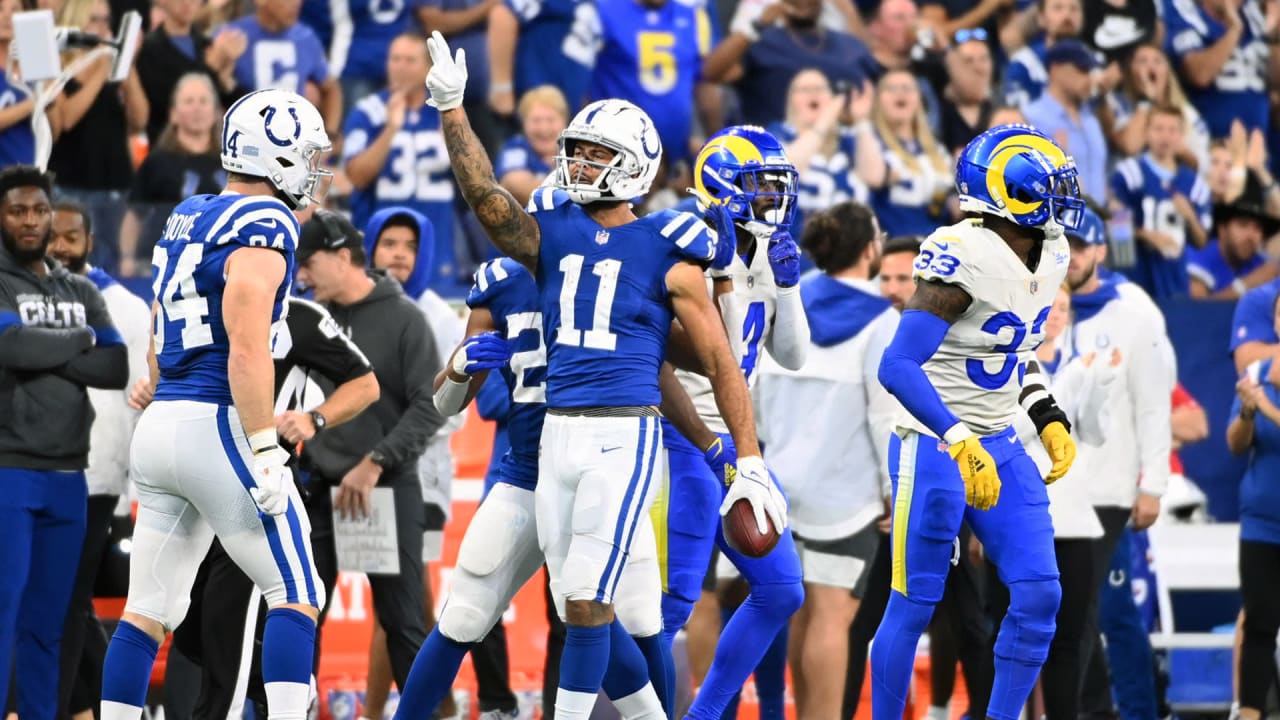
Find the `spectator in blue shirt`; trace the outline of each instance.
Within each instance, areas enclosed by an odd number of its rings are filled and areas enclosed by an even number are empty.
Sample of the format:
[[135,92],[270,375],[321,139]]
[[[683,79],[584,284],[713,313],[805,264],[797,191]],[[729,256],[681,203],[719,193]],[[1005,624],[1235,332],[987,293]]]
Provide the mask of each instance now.
[[1280,219],[1268,214],[1261,203],[1260,189],[1252,184],[1241,197],[1231,204],[1214,206],[1214,226],[1216,238],[1190,256],[1188,264],[1191,297],[1218,299],[1236,299],[1243,296],[1247,290],[1275,279],[1280,272],[1280,264],[1268,261],[1261,251],[1264,240],[1280,231]]
[[1098,65],[1095,55],[1079,40],[1065,39],[1055,43],[1045,55],[1048,69],[1048,84],[1040,98],[1023,108],[1029,124],[1054,138],[1076,162],[1082,191],[1096,201],[1105,198],[1107,190],[1107,142],[1100,123],[1090,105],[1092,94],[1092,81],[1090,74]]
[[1280,278],[1245,292],[1237,304],[1233,315],[1231,340],[1229,346],[1237,372],[1241,374],[1248,365],[1258,360],[1280,356],[1280,337],[1276,333],[1273,323],[1273,307],[1280,296]]
[[881,76],[872,117],[888,170],[882,185],[873,189],[871,203],[883,229],[889,236],[906,235],[926,235],[955,218],[952,190],[954,166],[950,155],[931,130],[925,115],[917,78],[906,70],[892,70]]
[[1134,220],[1134,236],[1141,241],[1137,246],[1138,264],[1126,274],[1153,297],[1160,298],[1186,294],[1190,291],[1187,270],[1188,252],[1205,246],[1212,223],[1209,187],[1193,168],[1179,161],[1177,151],[1184,145],[1185,119],[1180,108],[1161,106],[1152,110],[1147,126],[1146,153],[1118,163],[1112,181],[1112,190],[1115,202],[1128,208]]
[[1273,48],[1267,44],[1268,19],[1259,0],[1165,0],[1166,48],[1187,84],[1190,99],[1204,117],[1212,138],[1227,137],[1233,120],[1240,119],[1248,130],[1260,129],[1268,132],[1270,112],[1268,89],[1273,82],[1275,62],[1268,62]]
[[555,86],[543,85],[526,92],[518,104],[517,113],[521,121],[522,133],[511,137],[499,151],[495,165],[495,176],[522,206],[527,203],[530,196],[552,170],[559,145],[559,136],[568,124],[570,113],[565,98]]
[[326,51],[313,31],[298,20],[302,0],[258,0],[254,14],[231,21],[224,28],[242,31],[248,40],[248,48],[236,61],[234,75],[238,85],[255,90],[277,88],[295,92],[312,100],[325,118],[326,131],[332,139],[340,137],[343,107],[340,86],[330,71]]
[[[1239,663],[1239,701],[1241,717],[1260,718],[1267,706],[1267,698],[1276,676],[1276,640],[1280,625],[1280,468],[1280,383],[1280,366],[1273,357],[1250,363],[1237,385],[1237,397],[1233,405],[1227,433],[1227,445],[1234,454],[1250,453],[1249,463],[1240,487],[1240,528],[1239,561],[1240,586],[1244,612],[1243,639]],[[1272,333],[1280,325],[1276,303],[1271,309]]]
[[780,0],[766,8],[759,19],[726,36],[706,58],[703,65],[703,80],[736,84],[743,122],[764,126],[784,120],[786,113],[786,95],[779,89],[788,87],[795,74],[806,68],[815,68],[821,71],[834,86],[861,87],[865,79],[875,79],[879,73],[879,66],[862,40],[850,34],[824,28],[818,22],[822,7],[822,0]]
[[[344,117],[354,102],[380,89],[386,82],[385,61],[390,42],[397,36],[409,29],[417,0],[335,0],[330,3],[332,11],[332,38],[327,56],[342,89]],[[429,30],[438,28],[427,26]],[[473,71],[482,69],[473,67]]]

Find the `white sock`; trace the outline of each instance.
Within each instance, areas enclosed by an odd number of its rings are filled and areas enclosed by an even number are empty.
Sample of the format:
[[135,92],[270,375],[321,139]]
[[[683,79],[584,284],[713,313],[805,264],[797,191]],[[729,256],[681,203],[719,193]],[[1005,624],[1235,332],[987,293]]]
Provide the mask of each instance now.
[[662,708],[661,703],[651,683],[647,683],[643,688],[623,698],[612,700],[614,706],[624,720],[663,720],[666,716]]
[[308,711],[310,688],[309,683],[286,682],[277,682],[265,683],[265,691],[268,703],[268,720],[306,720]]
[[927,720],[950,720],[949,707],[931,706],[930,707],[926,716]]
[[555,720],[589,720],[596,701],[598,693],[588,693],[558,688],[555,704]]
[[100,707],[100,716],[101,720],[140,720],[144,708],[113,701],[102,700]]

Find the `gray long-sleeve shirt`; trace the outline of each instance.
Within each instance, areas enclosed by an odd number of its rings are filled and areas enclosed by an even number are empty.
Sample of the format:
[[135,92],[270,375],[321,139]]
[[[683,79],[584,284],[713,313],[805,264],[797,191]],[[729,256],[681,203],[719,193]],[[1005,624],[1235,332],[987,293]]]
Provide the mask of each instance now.
[[128,379],[128,352],[120,335],[112,323],[101,293],[89,279],[70,273],[55,261],[45,259],[47,273],[42,276],[17,263],[7,251],[0,247],[0,466],[40,470],[82,470],[87,466],[90,430],[94,416],[85,387],[124,389]]
[[337,482],[369,452],[376,450],[386,458],[382,483],[417,482],[417,462],[428,442],[445,420],[433,404],[433,379],[440,369],[439,354],[423,314],[403,292],[396,281],[381,275],[371,275],[377,282],[369,295],[352,305],[326,304],[329,312],[373,366],[381,391],[379,400],[349,422],[322,432],[305,445],[303,457],[317,473],[332,482]]

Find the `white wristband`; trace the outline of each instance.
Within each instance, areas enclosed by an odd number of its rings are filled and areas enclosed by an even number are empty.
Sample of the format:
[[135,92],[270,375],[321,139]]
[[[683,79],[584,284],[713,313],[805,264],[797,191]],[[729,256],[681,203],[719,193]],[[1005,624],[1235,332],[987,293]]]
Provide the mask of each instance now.
[[1243,279],[1241,278],[1237,278],[1232,282],[1231,286],[1239,296],[1243,296],[1248,289]]
[[465,407],[466,398],[470,383],[455,381],[446,375],[441,386],[435,393],[433,397],[433,402],[437,410],[447,416],[455,415]]
[[958,422],[946,431],[941,439],[949,445],[953,445],[965,440],[974,434],[963,422]]
[[250,434],[246,438],[251,449],[255,454],[274,447],[278,447],[277,431],[273,428],[261,430]]

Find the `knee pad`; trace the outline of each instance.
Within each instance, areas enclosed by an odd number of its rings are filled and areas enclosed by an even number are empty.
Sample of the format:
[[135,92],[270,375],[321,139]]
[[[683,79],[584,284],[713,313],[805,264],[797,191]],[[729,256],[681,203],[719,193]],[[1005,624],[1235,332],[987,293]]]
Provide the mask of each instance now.
[[749,598],[760,605],[772,618],[782,621],[789,619],[803,604],[805,596],[802,582],[791,582],[787,583],[751,585]]
[[1055,580],[1031,580],[1012,583],[1010,587],[1010,604],[1006,619],[999,632],[994,653],[1000,657],[1030,664],[1042,664],[1047,657],[1049,647],[1056,630],[1056,616],[1061,600],[1061,585]]
[[437,624],[441,633],[450,640],[459,643],[477,643],[482,640],[500,617],[501,611],[470,602],[466,599],[457,597],[454,592],[442,609]]
[[652,558],[633,558],[627,563],[613,600],[616,616],[630,636],[646,637],[660,633],[663,629],[663,598],[661,592],[661,583],[656,560]]

